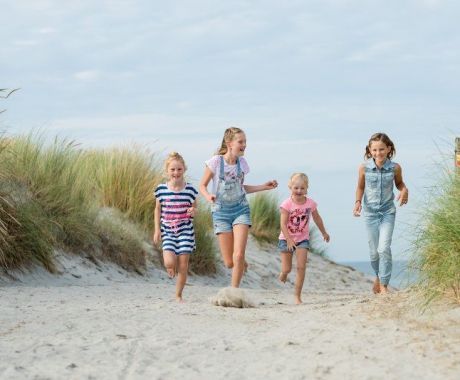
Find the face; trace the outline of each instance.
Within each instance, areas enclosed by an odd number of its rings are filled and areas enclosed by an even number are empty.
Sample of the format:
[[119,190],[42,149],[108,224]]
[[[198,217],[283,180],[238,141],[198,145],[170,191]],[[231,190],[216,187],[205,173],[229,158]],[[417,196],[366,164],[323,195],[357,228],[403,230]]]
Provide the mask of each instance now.
[[291,183],[290,187],[292,195],[296,197],[300,197],[305,196],[307,192],[308,186],[304,181],[298,178],[294,178],[294,179]]
[[167,168],[167,175],[169,180],[176,181],[181,180],[183,177],[185,170],[184,166],[182,162],[177,160],[172,160],[169,164]]
[[243,156],[246,148],[246,137],[244,133],[237,133],[231,141],[227,143],[228,150],[234,155],[237,156]]
[[369,148],[372,157],[375,161],[380,162],[384,162],[388,156],[391,150],[391,147],[387,146],[384,142],[380,141],[371,141]]

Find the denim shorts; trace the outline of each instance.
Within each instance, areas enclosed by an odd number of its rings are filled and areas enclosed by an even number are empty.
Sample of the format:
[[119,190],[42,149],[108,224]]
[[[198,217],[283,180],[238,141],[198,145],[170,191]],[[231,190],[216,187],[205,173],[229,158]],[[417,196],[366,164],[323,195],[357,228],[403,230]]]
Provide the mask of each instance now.
[[309,240],[304,240],[298,243],[296,243],[296,247],[291,251],[288,249],[287,242],[286,240],[282,240],[280,239],[278,243],[278,248],[279,248],[281,252],[285,252],[292,253],[294,252],[296,248],[300,248],[304,248],[308,250],[310,247]]
[[234,205],[230,205],[214,204],[212,208],[212,217],[213,221],[214,231],[216,235],[221,233],[228,232],[232,231],[234,225],[241,224],[251,226],[250,209],[248,203],[246,199]]

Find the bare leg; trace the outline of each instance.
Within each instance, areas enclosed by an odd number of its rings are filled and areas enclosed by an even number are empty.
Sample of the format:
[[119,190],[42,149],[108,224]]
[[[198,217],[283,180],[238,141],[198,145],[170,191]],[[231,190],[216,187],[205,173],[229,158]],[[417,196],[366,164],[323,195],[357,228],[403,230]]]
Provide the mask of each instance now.
[[292,259],[293,253],[289,252],[281,252],[281,271],[278,278],[281,282],[285,283],[287,279],[288,274],[291,272],[292,266]]
[[182,296],[183,289],[185,285],[187,277],[189,259],[190,255],[188,254],[180,254],[177,259],[178,263],[177,268],[178,266],[178,277],[176,283],[176,299],[179,303],[183,301]]
[[376,294],[380,293],[381,291],[380,281],[378,277],[376,277],[373,284],[373,293]]
[[176,254],[170,251],[163,251],[163,258],[165,267],[169,277],[174,279],[176,272]]
[[220,249],[224,263],[227,268],[233,268],[234,265],[233,260],[233,248],[234,240],[233,231],[231,232],[227,232],[218,234],[218,238]]
[[238,224],[233,227],[234,246],[233,253],[233,261],[234,265],[232,273],[232,287],[239,287],[245,268],[245,252],[248,236],[249,226],[244,224]]
[[302,304],[301,295],[305,277],[307,257],[308,253],[308,250],[304,248],[296,248],[297,269],[295,285],[295,300],[296,304]]

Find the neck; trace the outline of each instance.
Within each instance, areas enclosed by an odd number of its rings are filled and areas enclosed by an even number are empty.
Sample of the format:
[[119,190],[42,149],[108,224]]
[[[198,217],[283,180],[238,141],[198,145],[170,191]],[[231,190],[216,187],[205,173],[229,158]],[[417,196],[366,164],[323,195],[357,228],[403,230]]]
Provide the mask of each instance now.
[[184,186],[185,182],[183,178],[179,179],[170,179],[168,182],[168,186],[173,189],[182,189]]
[[230,152],[231,151],[227,151],[224,155],[224,157],[225,161],[229,164],[235,164],[237,160],[238,157]]
[[295,202],[297,203],[301,203],[305,202],[306,198],[306,195],[291,195],[291,199]]

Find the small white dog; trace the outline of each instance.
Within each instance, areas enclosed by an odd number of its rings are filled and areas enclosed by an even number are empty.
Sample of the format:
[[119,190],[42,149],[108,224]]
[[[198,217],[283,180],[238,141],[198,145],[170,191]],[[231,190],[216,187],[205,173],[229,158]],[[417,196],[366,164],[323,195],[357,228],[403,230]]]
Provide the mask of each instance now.
[[230,287],[220,289],[216,296],[210,299],[211,303],[216,306],[230,307],[241,308],[246,308],[255,307],[254,303],[250,300],[242,289]]

